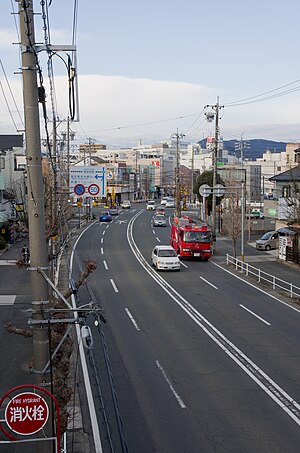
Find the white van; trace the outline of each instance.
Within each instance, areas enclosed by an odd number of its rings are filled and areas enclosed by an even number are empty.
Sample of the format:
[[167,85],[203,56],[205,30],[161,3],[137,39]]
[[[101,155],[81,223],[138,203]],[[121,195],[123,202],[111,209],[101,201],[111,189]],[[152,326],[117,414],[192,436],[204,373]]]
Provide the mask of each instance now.
[[146,209],[149,210],[155,210],[156,206],[156,204],[154,200],[149,200],[147,203]]

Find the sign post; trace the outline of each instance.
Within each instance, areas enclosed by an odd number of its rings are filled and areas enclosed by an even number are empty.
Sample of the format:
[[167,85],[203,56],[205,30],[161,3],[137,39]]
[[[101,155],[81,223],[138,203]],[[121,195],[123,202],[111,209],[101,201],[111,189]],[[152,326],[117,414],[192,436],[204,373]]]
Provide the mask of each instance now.
[[[56,398],[50,392],[43,388],[32,384],[25,384],[13,388],[4,394],[0,401],[0,410],[4,409],[4,419],[0,421],[0,430],[8,437],[9,441],[4,441],[0,440],[0,444],[5,443],[36,441],[56,441],[56,452],[60,453],[60,410]],[[55,407],[56,413],[56,437],[48,437],[28,438],[43,429],[48,421],[49,415],[49,405],[44,397],[49,397],[52,401]],[[17,390],[29,389],[31,391],[25,391],[17,394]],[[23,440],[22,436],[26,436],[26,440]],[[8,401],[5,407],[6,399]],[[2,423],[6,424],[5,428]]]

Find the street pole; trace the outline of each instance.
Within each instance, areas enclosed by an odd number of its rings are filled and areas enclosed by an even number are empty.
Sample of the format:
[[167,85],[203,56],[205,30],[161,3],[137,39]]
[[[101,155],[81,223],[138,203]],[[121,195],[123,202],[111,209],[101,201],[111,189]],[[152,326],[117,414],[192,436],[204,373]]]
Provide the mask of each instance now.
[[175,189],[176,209],[176,214],[179,218],[181,215],[181,210],[180,189],[180,166],[179,145],[179,140],[185,136],[185,135],[181,133],[180,135],[178,132],[178,127],[177,130],[176,134],[173,134],[171,138],[176,139],[176,159],[175,180]]
[[[220,157],[219,153],[220,151],[219,147],[220,141],[219,118],[219,110],[224,107],[219,105],[219,97],[217,97],[217,103],[214,105],[206,105],[205,108],[209,108],[213,110],[205,113],[208,121],[212,122],[215,117],[215,136],[213,153],[212,157],[213,177],[213,187],[215,187],[217,183],[217,162]],[[215,240],[216,235],[216,194],[217,193],[213,192],[212,197],[212,217],[211,219],[212,235]]]
[[242,184],[242,190],[241,205],[242,203],[241,210],[241,259],[243,263],[245,258],[244,253],[244,226],[245,214],[244,210],[245,206],[245,183],[243,179]]
[[[219,97],[217,97],[217,103],[215,106],[215,139],[214,143],[213,166],[213,187],[216,187],[217,181],[217,165],[219,154],[219,107],[220,109],[219,102]],[[212,230],[213,238],[217,237],[216,236],[216,195],[215,191],[213,191],[212,198]]]
[[[48,258],[46,242],[45,229],[44,192],[42,170],[41,145],[38,99],[37,72],[37,60],[34,49],[35,45],[33,5],[33,0],[19,0],[19,7],[22,66],[24,112],[25,122],[28,205],[29,233],[32,306],[32,320],[44,320],[47,316],[47,309],[49,301],[48,285],[42,274],[37,271],[38,268],[48,269]],[[50,373],[41,374],[49,360],[49,347],[48,326],[44,324],[33,324],[33,371],[36,384],[50,389]],[[37,442],[36,451],[40,453],[49,451],[49,444],[45,442]]]
[[193,202],[193,198],[195,197],[193,197],[194,187],[194,145],[192,145],[192,153],[191,174],[191,203]]

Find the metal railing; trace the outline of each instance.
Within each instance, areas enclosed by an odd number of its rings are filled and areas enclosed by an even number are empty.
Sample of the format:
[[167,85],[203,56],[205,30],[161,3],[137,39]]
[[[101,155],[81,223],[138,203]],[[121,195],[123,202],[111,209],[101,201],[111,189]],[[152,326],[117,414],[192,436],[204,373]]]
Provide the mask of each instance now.
[[227,265],[232,264],[235,268],[235,269],[245,273],[246,276],[254,276],[257,280],[259,282],[267,283],[271,285],[273,290],[279,289],[289,293],[291,298],[300,298],[300,288],[292,283],[283,280],[279,278],[261,270],[245,262],[227,254],[226,257],[226,261]]

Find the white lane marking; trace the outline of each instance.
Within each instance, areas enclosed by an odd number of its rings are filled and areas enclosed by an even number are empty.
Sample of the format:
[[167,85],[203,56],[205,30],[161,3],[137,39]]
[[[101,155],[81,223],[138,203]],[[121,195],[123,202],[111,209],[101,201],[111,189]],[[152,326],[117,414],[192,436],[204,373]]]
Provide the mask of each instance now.
[[15,301],[16,297],[16,295],[0,295],[0,305],[2,306],[9,305],[13,305]]
[[[162,288],[187,315],[225,352],[253,381],[300,427],[300,404],[286,392],[235,345],[199,312],[178,292],[160,276],[153,272],[152,267],[148,264],[135,243],[132,232],[133,228],[133,224],[136,219],[143,211],[140,211],[137,215],[130,220],[127,230],[127,239],[133,253],[144,269]],[[222,266],[216,265],[222,269]],[[257,289],[254,285],[250,285]]]
[[112,285],[115,292],[118,293],[119,292],[117,287],[113,279],[110,279],[110,281]]
[[271,324],[252,311],[243,305],[241,304],[239,304],[241,308],[245,309],[247,311],[257,318],[264,323],[269,326],[271,325]]
[[105,229],[102,233],[102,235],[105,235],[105,231],[106,233]]
[[189,267],[180,260],[180,264],[186,268],[187,268]]
[[158,368],[161,372],[171,391],[175,397],[179,405],[182,409],[186,408],[186,406],[183,401],[178,394],[174,388],[165,371],[161,365],[160,364],[158,360],[156,360],[156,364]]
[[159,238],[157,237],[155,238],[158,240],[156,241],[161,242]]
[[200,280],[201,279],[211,286],[216,289],[218,289],[218,287],[217,287],[204,278],[200,276]]
[[155,234],[155,230],[152,230],[153,234]]
[[16,265],[17,260],[0,260],[0,265]]
[[107,224],[106,229],[108,229],[110,225],[108,225]]
[[[90,416],[95,449],[96,453],[103,453],[98,422],[98,417],[96,413],[91,385],[87,368],[85,353],[81,339],[80,325],[77,323],[75,326],[76,330],[77,338],[79,345],[79,349],[85,388]],[[90,225],[80,234],[75,243],[71,254],[70,264],[71,262],[70,271],[70,276],[72,276],[72,272],[74,256],[75,249],[81,237],[95,222]],[[71,297],[73,308],[77,308],[75,298],[72,293]],[[73,316],[78,317],[77,311]]]
[[244,283],[252,287],[266,295],[280,303],[291,309],[300,313],[300,310],[297,308],[292,306],[285,302],[281,300],[275,296],[271,294],[270,294],[262,289],[247,281],[231,272],[227,269],[224,268],[220,265],[212,261],[211,262],[212,264],[233,276],[234,277],[240,280]]
[[102,255],[104,254],[104,250],[102,246],[100,250],[100,251]]
[[103,264],[106,270],[108,270],[108,268],[107,264],[105,260],[103,260]]
[[101,238],[101,242],[103,245],[103,242],[104,238]]
[[135,320],[130,312],[128,308],[125,308],[125,310],[128,316],[133,324],[137,331],[140,331],[140,329],[137,324]]

